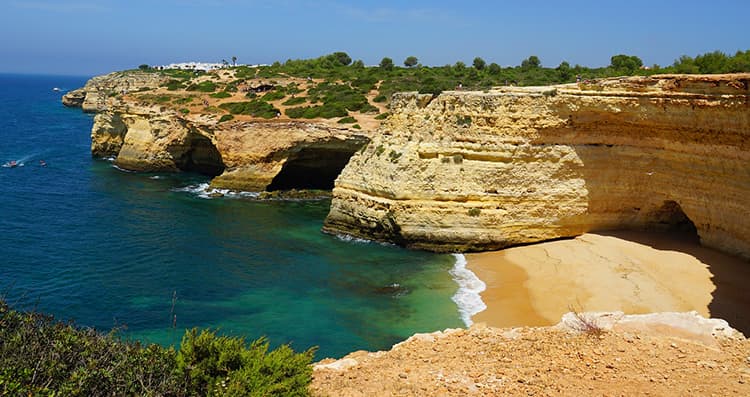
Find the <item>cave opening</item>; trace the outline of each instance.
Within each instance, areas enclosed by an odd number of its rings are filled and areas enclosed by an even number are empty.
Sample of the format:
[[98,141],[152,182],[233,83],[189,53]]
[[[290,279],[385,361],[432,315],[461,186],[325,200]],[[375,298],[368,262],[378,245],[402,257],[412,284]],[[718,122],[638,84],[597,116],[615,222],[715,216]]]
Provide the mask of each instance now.
[[225,168],[220,153],[210,139],[202,135],[194,134],[189,141],[189,148],[178,163],[178,167],[183,171],[194,172],[214,177],[223,173]]
[[333,189],[335,180],[341,172],[355,152],[355,150],[320,148],[304,148],[288,158],[282,169],[265,189],[271,191],[297,189],[310,189],[329,190]]
[[686,239],[692,240],[698,244],[700,241],[696,226],[685,213],[677,202],[672,200],[667,200],[651,214],[655,228],[682,235]]

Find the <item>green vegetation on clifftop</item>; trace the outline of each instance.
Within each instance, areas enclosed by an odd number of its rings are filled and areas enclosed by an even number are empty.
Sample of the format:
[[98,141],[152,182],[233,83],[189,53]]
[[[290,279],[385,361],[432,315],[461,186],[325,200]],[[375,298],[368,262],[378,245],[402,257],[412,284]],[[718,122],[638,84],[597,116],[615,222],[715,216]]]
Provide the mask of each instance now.
[[135,395],[142,396],[307,396],[312,374],[311,362],[314,354],[314,348],[298,354],[285,344],[269,352],[269,342],[263,337],[248,345],[243,338],[219,336],[213,331],[192,329],[185,332],[179,350],[153,345],[144,346],[139,343],[123,341],[114,333],[102,334],[92,329],[76,327],[69,323],[56,322],[51,316],[31,312],[26,313],[13,310],[0,300],[0,395],[71,396]]

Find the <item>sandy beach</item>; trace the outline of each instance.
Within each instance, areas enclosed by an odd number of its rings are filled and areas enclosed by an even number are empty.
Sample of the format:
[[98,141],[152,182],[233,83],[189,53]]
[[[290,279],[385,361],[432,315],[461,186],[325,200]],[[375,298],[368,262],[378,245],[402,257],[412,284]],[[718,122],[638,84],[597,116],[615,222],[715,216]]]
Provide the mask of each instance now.
[[622,311],[628,314],[668,311],[697,311],[700,315],[724,318],[733,326],[746,334],[750,331],[749,307],[750,295],[745,293],[745,286],[750,285],[750,263],[702,246],[685,236],[660,233],[630,232],[614,232],[603,234],[588,233],[573,239],[562,240],[506,249],[499,251],[466,255],[469,269],[487,284],[487,289],[481,295],[487,306],[486,310],[473,316],[473,321],[499,327],[549,325],[557,323],[563,314],[573,309],[580,311]]

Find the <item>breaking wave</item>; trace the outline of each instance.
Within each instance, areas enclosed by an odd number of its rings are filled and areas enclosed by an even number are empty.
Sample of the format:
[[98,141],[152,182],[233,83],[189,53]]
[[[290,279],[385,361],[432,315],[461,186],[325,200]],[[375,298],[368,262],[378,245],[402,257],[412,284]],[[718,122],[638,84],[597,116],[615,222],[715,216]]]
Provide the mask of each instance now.
[[481,280],[470,270],[465,267],[467,263],[464,255],[460,254],[452,254],[456,259],[454,267],[449,272],[452,276],[454,281],[459,285],[459,289],[451,299],[457,304],[460,317],[467,327],[473,324],[471,317],[476,314],[486,309],[486,305],[482,300],[480,295],[486,288],[486,284]]

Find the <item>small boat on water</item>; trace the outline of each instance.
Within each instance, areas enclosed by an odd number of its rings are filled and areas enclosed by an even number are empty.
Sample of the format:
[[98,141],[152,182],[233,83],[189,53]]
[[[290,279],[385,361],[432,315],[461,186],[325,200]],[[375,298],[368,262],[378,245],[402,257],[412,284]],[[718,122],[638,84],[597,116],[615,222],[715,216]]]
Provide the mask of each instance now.
[[47,165],[46,161],[42,160],[39,160],[39,165],[42,167],[46,167]]
[[61,89],[57,87],[54,87],[52,90],[56,92],[57,92],[61,91]]
[[17,161],[13,160],[6,162],[3,166],[3,167],[10,168],[14,168],[18,166],[18,165]]

